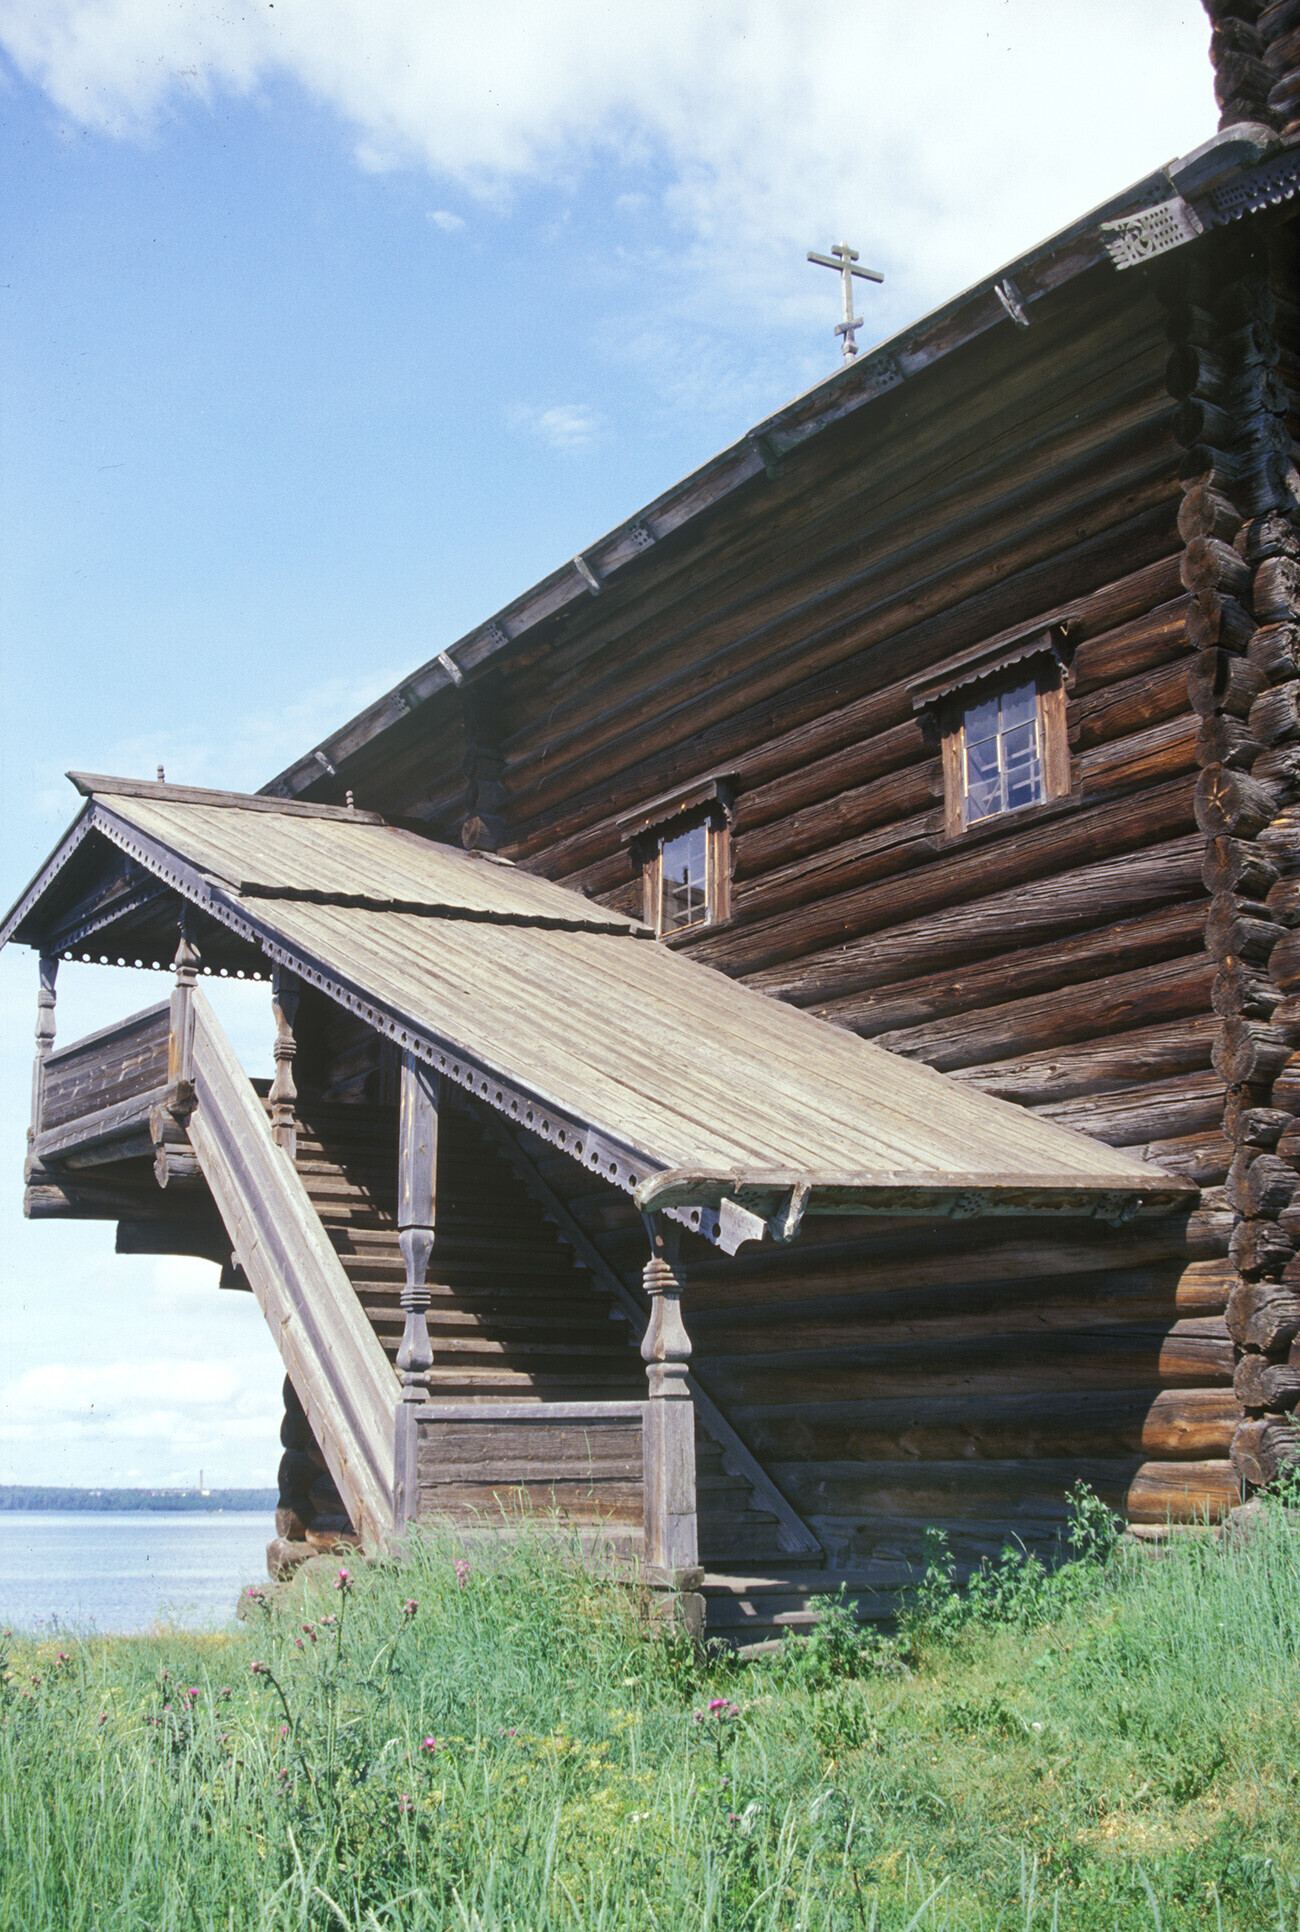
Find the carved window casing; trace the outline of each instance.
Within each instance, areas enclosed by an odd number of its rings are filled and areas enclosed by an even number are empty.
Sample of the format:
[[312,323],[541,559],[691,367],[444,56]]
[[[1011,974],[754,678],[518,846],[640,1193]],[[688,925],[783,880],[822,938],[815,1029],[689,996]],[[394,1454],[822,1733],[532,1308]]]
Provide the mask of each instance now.
[[711,778],[654,801],[620,821],[621,834],[643,876],[643,918],[658,936],[667,938],[724,921],[730,914],[731,844],[730,840],[731,790],[725,780]]
[[946,828],[951,836],[986,820],[1044,803],[1071,790],[1062,668],[1055,656],[1044,655],[962,688],[946,698],[942,711]]
[[1073,796],[1066,704],[1074,613],[1064,613],[1051,621],[1003,633],[944,662],[908,685],[913,707],[942,752],[945,835],[953,838],[1023,811]]

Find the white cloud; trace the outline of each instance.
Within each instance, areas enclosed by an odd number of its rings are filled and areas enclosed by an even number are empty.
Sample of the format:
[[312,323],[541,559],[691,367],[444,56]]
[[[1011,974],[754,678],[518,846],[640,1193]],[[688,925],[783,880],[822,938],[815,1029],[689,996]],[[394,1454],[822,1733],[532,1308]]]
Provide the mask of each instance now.
[[513,428],[529,435],[552,449],[564,454],[575,453],[589,447],[600,431],[604,420],[599,413],[582,404],[562,404],[543,408],[511,407],[507,412],[507,419]]
[[448,210],[439,209],[428,212],[427,219],[441,230],[448,233],[453,233],[463,230],[466,225],[464,218]]
[[617,7],[608,0],[443,0],[278,0],[274,8],[165,0],[0,0],[0,44],[69,119],[109,132],[132,132],[224,88],[244,95],[286,76],[346,121],[364,166],[416,166],[487,200],[540,180],[564,189],[598,163],[618,197],[627,167],[654,161],[681,238],[679,301],[706,300],[715,321],[720,292],[744,315],[819,314],[831,297],[803,266],[803,250],[847,236],[891,278],[871,314],[899,323],[1213,131],[1206,21],[1197,0],[933,0],[926,8],[900,8],[894,0],[662,0],[654,9]]

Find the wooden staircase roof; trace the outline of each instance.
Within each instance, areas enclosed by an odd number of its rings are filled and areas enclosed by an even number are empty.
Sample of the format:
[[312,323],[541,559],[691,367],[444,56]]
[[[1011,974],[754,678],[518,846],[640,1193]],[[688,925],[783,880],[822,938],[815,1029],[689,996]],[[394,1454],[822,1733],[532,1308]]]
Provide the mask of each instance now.
[[[1070,1213],[1122,1218],[1142,1207],[1168,1209],[1191,1194],[1189,1184],[740,985],[653,942],[642,926],[493,856],[464,853],[367,813],[185,788],[74,775],[89,801],[76,825],[0,928],[0,945],[11,937],[46,948],[75,929],[60,878],[71,855],[90,837],[106,871],[128,854],[137,874],[197,905],[215,925],[302,977],[487,1104],[633,1195],[642,1209],[667,1211],[730,1250],[746,1239],[793,1237],[804,1213]],[[142,888],[126,884],[122,904],[140,905]],[[111,941],[111,894],[98,929]],[[76,868],[85,904],[88,854]]]

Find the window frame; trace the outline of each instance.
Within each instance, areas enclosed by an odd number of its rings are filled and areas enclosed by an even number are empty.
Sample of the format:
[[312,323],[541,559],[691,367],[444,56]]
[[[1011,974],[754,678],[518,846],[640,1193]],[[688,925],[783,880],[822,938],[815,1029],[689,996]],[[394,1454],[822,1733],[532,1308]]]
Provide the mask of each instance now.
[[[731,828],[735,787],[731,778],[711,775],[648,802],[618,820],[621,842],[630,847],[631,862],[641,871],[643,920],[657,938],[673,944],[725,923],[731,916]],[[689,925],[666,929],[660,924],[663,898],[663,847],[700,826],[705,829],[705,917]]]
[[[656,938],[672,940],[718,925],[730,914],[730,838],[725,816],[715,808],[693,811],[656,828],[644,837],[642,865],[644,921],[653,929]],[[666,927],[660,922],[663,908],[663,854],[665,846],[701,826],[705,832],[705,916],[677,927]]]
[[[945,693],[940,708],[945,806],[945,833],[950,839],[1013,820],[1071,793],[1071,773],[1066,714],[1066,680],[1061,660],[1055,652],[1045,650],[991,670]],[[1005,693],[1030,681],[1034,683],[1044,790],[1042,799],[967,819],[965,712],[979,697]]]

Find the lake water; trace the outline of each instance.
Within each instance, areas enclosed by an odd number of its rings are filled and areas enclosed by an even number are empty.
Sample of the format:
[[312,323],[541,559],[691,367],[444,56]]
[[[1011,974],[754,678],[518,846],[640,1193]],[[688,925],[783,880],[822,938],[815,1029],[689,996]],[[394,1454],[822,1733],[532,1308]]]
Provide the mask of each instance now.
[[64,1628],[80,1632],[127,1633],[146,1629],[161,1619],[191,1628],[216,1628],[231,1621],[240,1589],[247,1583],[266,1582],[266,1545],[274,1534],[273,1514],[263,1511],[207,1513],[0,1511],[0,1626],[25,1631]]

